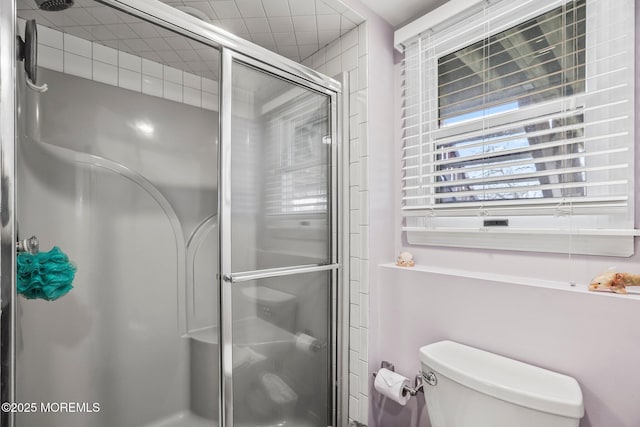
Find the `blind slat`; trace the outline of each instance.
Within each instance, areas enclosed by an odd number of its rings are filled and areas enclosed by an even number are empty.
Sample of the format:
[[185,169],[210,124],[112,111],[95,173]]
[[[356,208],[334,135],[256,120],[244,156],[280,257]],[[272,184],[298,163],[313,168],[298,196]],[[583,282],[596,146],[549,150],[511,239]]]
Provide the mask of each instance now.
[[[622,153],[630,151],[630,147],[622,147],[620,148],[589,152],[581,153],[567,154],[551,156],[538,159],[528,159],[515,161],[507,163],[510,166],[518,166],[531,164],[535,164],[577,159],[583,157],[595,157],[619,153]],[[406,171],[416,170],[420,168],[429,167],[423,164],[424,165],[406,166],[401,170]],[[466,168],[464,172],[476,171],[480,171],[487,168],[479,165],[474,167]],[[440,171],[432,173],[425,173],[422,177],[433,177],[442,175],[444,171]],[[414,178],[419,176],[417,174]]]
[[[551,171],[547,171],[531,173],[526,173],[503,176],[492,176],[490,180],[486,178],[470,179],[463,179],[440,182],[436,182],[431,185],[405,185],[404,190],[413,190],[423,188],[436,188],[466,185],[471,185],[486,182],[493,183],[507,181],[516,181],[531,178],[545,177],[570,174],[574,173],[593,172],[603,171],[611,169],[628,168],[629,164],[617,164],[598,167],[580,167],[559,169],[555,169]],[[413,178],[418,180],[418,177]]]
[[[569,83],[555,86],[545,87],[538,90],[526,92],[525,94],[519,94],[509,97],[503,97],[493,102],[487,102],[482,105],[487,109],[497,106],[513,103],[527,97],[538,96],[551,92],[563,91],[570,86]],[[486,91],[481,95],[467,97],[463,100],[452,103],[446,105],[449,107],[453,107],[481,99],[489,98],[493,95],[513,88],[530,84],[538,79],[522,82],[509,86],[502,87],[502,90],[491,91]],[[444,120],[463,115],[477,111],[477,107],[473,107],[456,111],[455,115],[451,114],[447,115],[441,115],[439,119]],[[608,71],[600,76],[592,76],[591,81],[599,77],[605,77],[610,78],[612,74],[627,72],[628,68],[620,68]],[[540,79],[556,76],[564,73],[559,72],[540,77]],[[572,82],[571,84],[580,83],[584,83],[585,79],[580,79]]]
[[[605,40],[590,47],[590,49],[594,49],[603,48],[606,44],[606,47],[616,47],[621,45],[624,46],[623,40],[629,36],[626,35],[621,35],[621,36]],[[444,75],[462,70],[475,63],[481,63],[481,61],[486,61],[498,56],[498,54],[492,54],[485,56],[480,60],[448,70]],[[536,51],[531,51],[525,55],[520,56],[516,56],[511,59],[514,61],[519,61],[537,55],[541,55],[541,52],[548,53],[541,49]],[[560,60],[569,58],[579,52],[585,53],[587,48],[582,48],[565,55],[556,55],[553,59]],[[513,45],[505,50],[508,51],[517,47],[525,47],[530,41],[524,41],[519,44]],[[578,39],[578,37],[568,38],[563,41],[564,43],[574,41]],[[482,69],[489,71],[498,67],[487,67],[483,64],[482,64]],[[626,50],[623,51],[614,53],[617,57],[621,54],[630,53]],[[597,61],[601,61],[611,57],[602,56],[597,58]],[[504,63],[497,65],[503,67]],[[412,71],[406,68],[405,75],[407,71]],[[459,56],[458,59],[465,59]],[[550,59],[544,63],[549,63]],[[440,65],[447,64],[441,62]],[[441,88],[443,85],[439,85]]]
[[[478,160],[490,161],[495,158],[510,156],[518,154],[528,153],[534,151],[539,151],[550,148],[565,147],[582,142],[579,137],[574,139],[566,139],[544,143],[536,144],[532,144],[521,147],[490,152],[486,152],[474,155],[470,155],[441,160],[437,160],[430,163],[436,167],[467,162],[472,162]],[[519,139],[526,139],[526,135],[522,135]],[[439,154],[440,150],[434,150],[434,154]],[[492,145],[490,141],[484,145],[488,146]]]
[[559,198],[550,200],[544,199],[537,199],[529,200],[526,206],[517,204],[515,200],[504,200],[496,201],[490,205],[485,203],[465,202],[458,203],[453,207],[445,205],[416,205],[403,207],[403,216],[419,216],[442,215],[450,214],[451,216],[455,216],[456,212],[477,212],[487,210],[491,212],[499,212],[507,209],[521,211],[551,209],[557,210],[568,206],[572,208],[583,207],[614,206],[612,205],[625,206],[628,200],[628,196],[617,196],[615,197],[578,197],[569,199],[565,198]]
[[[615,181],[583,182],[548,184],[525,186],[501,187],[476,190],[450,192],[434,193],[430,195],[406,196],[401,200],[416,200],[433,198],[434,199],[443,199],[455,197],[482,196],[490,197],[499,195],[547,190],[562,189],[584,188],[600,186],[611,186],[624,185],[628,184],[628,180],[619,180]],[[561,195],[556,198],[564,199],[567,196]]]
[[[455,134],[450,137],[438,137],[439,131],[433,132],[440,145],[451,143],[464,139],[473,139],[484,136],[488,133],[493,134],[506,131],[515,128],[523,128],[534,125],[540,122],[566,119],[572,116],[582,113],[583,115],[587,113],[592,112],[597,108],[591,107],[578,110],[573,109],[569,110],[565,110],[554,114],[542,117],[536,117],[525,120],[514,122],[507,121],[506,123],[495,126],[486,126],[474,132],[467,132],[460,134]],[[607,112],[604,111],[600,120],[597,120],[597,124],[607,124],[611,122],[626,119],[629,115],[608,117]],[[601,104],[599,110],[606,109],[611,109],[622,104],[626,104],[630,101],[627,99],[623,99]],[[585,122],[585,126],[593,126],[595,121]]]
[[[459,50],[473,43],[473,40],[478,38],[477,34],[486,32],[488,27],[494,34],[500,31],[500,28],[508,29],[510,25],[509,23],[519,23],[538,16],[550,8],[550,2],[541,2],[538,0],[527,0],[529,1],[511,2],[512,6],[510,11],[507,6],[501,11],[492,14],[491,18],[483,19],[478,19],[477,15],[461,22],[454,26],[450,25],[439,32],[438,37],[434,37],[431,48],[435,50],[442,50],[445,46],[447,51],[452,52]],[[615,23],[615,29],[629,24],[628,19],[629,17],[624,14],[616,14],[610,19],[597,20],[593,19],[598,12],[590,12],[587,7],[587,20],[592,22],[591,28],[595,31],[599,31],[610,26],[610,23]],[[526,13],[505,19],[505,16],[512,15],[515,8],[526,9]],[[536,2],[540,3],[541,7],[534,9],[530,5]],[[518,20],[514,22],[514,18]]]
[[[609,99],[607,103],[597,104],[589,107],[583,111],[589,111],[595,109],[607,108],[621,103],[628,102],[628,97],[625,95],[619,95],[619,100],[615,101],[611,101],[611,94],[615,92],[621,92],[625,90],[630,86],[626,83],[620,83],[622,84],[608,85],[602,89],[589,90],[588,97],[592,98],[598,95],[606,96]],[[403,113],[403,121],[407,121],[420,118],[419,114],[413,113],[408,115],[406,111],[411,111],[417,107],[417,104],[413,104],[401,109],[401,113]],[[541,106],[537,104],[520,107],[520,110],[525,114],[529,107],[534,110]],[[562,113],[571,114],[571,109],[559,112],[556,113]],[[547,104],[558,104],[558,101],[551,101]],[[585,98],[585,96],[569,98],[567,99]],[[488,116],[480,116],[477,120],[486,118]],[[514,113],[512,111],[507,111],[506,115]],[[630,71],[627,69],[623,70],[617,70],[620,71]],[[599,75],[594,77],[603,77],[603,75]],[[426,101],[424,103],[430,103],[433,101]],[[445,127],[449,127],[453,125],[445,125]],[[610,77],[609,73],[606,77]],[[452,126],[460,126],[456,124]],[[419,124],[414,125],[419,127]],[[432,111],[435,112],[436,108]]]
[[[439,140],[441,144],[458,141],[463,137],[470,139],[484,136],[489,128],[494,133],[505,131],[517,127],[527,127],[546,120],[558,120],[567,118],[580,113],[586,114],[599,112],[599,115],[607,117],[607,110],[629,103],[629,98],[604,102],[594,105],[577,108],[562,109],[562,103],[553,102],[540,106],[531,106],[520,109],[503,113],[500,117],[489,117],[478,122],[467,122],[450,126],[445,126],[433,131],[434,138]],[[402,130],[419,128],[426,123],[419,123],[405,128]],[[603,91],[595,91],[588,96],[597,95],[607,96]],[[629,86],[626,84],[616,85],[616,89],[622,89]],[[417,135],[412,135],[400,139],[404,141]],[[572,104],[573,100],[569,100],[567,104]],[[548,113],[549,109],[553,111]]]

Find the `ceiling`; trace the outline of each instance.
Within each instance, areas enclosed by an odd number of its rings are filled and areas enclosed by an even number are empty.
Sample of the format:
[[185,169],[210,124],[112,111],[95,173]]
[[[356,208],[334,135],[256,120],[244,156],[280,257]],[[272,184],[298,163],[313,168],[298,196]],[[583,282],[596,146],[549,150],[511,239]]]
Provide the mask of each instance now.
[[[207,21],[232,33],[291,59],[299,62],[363,22],[363,18],[349,9],[338,0],[161,0],[168,4]],[[66,11],[46,12],[38,10],[34,0],[17,0],[18,16],[24,19],[34,19],[42,25],[149,59],[189,71],[198,72],[193,66],[179,66],[179,60],[189,61],[184,56],[192,57],[194,64],[196,59],[190,49],[185,53],[180,51],[180,47],[165,43],[172,37],[156,29],[152,29],[143,21],[112,10],[92,0],[75,0],[75,5]]]
[[400,27],[407,23],[412,21],[447,2],[447,0],[361,0],[364,4],[391,24],[395,28]]

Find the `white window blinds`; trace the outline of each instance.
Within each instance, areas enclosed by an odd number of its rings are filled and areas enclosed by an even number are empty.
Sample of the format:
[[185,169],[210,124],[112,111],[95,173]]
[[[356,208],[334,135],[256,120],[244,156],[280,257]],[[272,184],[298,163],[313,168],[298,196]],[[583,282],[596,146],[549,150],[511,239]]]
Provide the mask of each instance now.
[[[438,243],[427,234],[450,233],[485,231],[494,233],[612,235],[633,236],[634,116],[634,0],[610,2],[605,0],[543,1],[502,0],[483,3],[415,37],[406,44],[403,66],[402,207],[408,240],[413,243]],[[456,246],[475,246],[460,243]]]
[[265,156],[265,186],[264,195],[265,211],[266,215],[326,214],[328,207],[327,195],[328,185],[329,144],[328,99],[315,93],[294,89],[287,94],[287,102],[267,114],[267,121],[264,134],[268,149]]

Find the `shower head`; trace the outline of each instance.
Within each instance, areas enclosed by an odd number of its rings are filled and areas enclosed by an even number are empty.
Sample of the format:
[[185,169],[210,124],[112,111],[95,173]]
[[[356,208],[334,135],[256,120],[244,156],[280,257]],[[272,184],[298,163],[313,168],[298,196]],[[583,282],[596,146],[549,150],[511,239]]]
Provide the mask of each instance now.
[[44,11],[61,11],[69,8],[74,5],[74,0],[34,0],[39,8]]

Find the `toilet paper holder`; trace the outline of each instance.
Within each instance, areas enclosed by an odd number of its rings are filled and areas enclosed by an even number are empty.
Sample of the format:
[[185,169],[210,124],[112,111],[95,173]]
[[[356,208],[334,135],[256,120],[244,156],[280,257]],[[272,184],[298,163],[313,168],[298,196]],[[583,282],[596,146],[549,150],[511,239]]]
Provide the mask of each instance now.
[[[424,392],[424,385],[422,376],[419,374],[417,374],[414,379],[414,387],[404,386],[403,389],[403,395],[409,394],[412,396],[416,396],[420,392]],[[395,368],[394,364],[383,360],[380,367],[385,368],[391,371],[395,372]],[[372,373],[372,376],[375,378],[377,374],[377,371]]]

